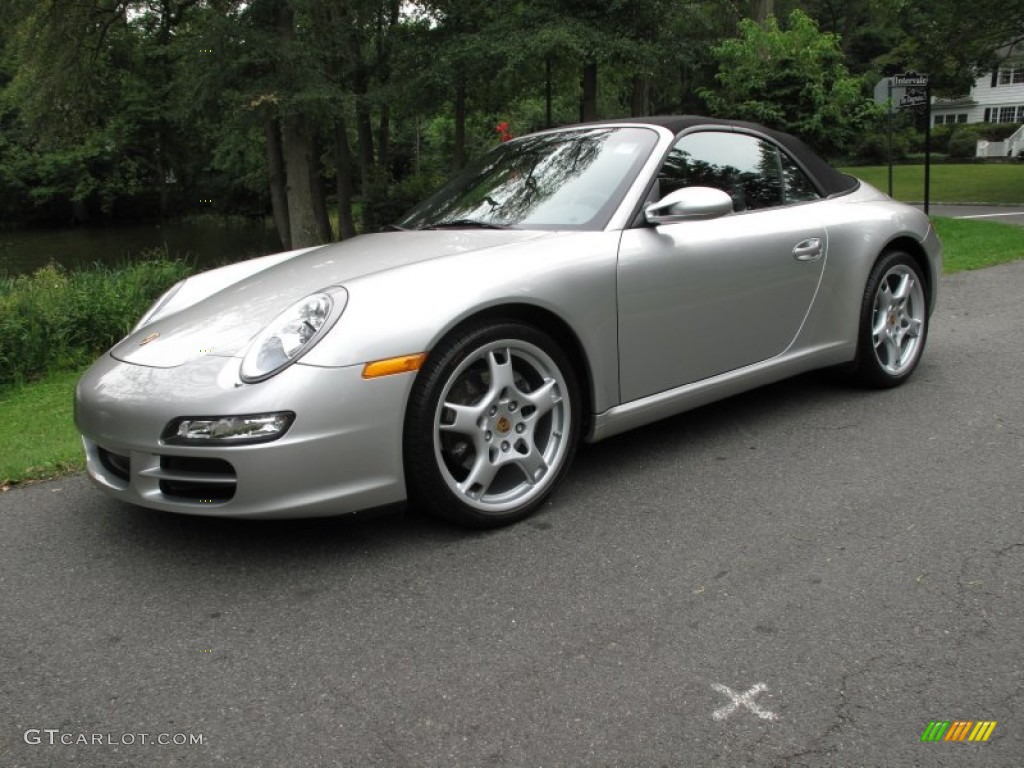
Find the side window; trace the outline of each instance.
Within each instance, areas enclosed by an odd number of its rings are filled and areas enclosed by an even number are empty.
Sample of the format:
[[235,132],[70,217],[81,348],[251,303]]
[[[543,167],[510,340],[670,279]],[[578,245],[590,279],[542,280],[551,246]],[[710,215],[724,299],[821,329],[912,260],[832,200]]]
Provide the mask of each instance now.
[[784,186],[784,199],[787,204],[817,200],[820,196],[811,181],[801,169],[783,151],[779,154]]
[[738,212],[774,207],[785,204],[817,199],[818,195],[812,183],[793,161],[769,142],[748,135],[715,131],[705,131],[686,135],[678,140],[666,159],[659,174],[661,197],[682,187],[707,186],[723,190],[732,197],[734,210]]

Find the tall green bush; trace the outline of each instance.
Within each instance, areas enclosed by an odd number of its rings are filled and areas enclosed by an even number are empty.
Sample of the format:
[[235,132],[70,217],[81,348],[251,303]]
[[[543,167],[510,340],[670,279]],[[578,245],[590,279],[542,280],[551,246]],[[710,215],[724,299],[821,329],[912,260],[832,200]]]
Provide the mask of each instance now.
[[963,159],[972,158],[976,156],[976,149],[978,140],[978,136],[975,132],[959,131],[950,136],[947,143],[948,153],[952,158]]
[[772,15],[763,24],[747,18],[738,23],[738,37],[723,41],[711,50],[718,67],[715,87],[698,90],[713,115],[749,120],[794,133],[825,155],[846,151],[864,128],[877,120],[881,110],[862,92],[861,80],[848,72],[839,39],[836,35],[821,32],[813,19],[798,9],[790,14],[784,29]]
[[1003,141],[1019,129],[1021,125],[1014,123],[976,123],[974,124],[960,124],[940,126],[933,131],[933,147],[938,146],[941,152],[944,141],[946,150],[951,157],[963,159],[976,157],[976,148],[978,140]]
[[140,316],[161,293],[192,270],[184,261],[161,258],[129,264],[115,269],[98,265],[81,271],[69,272],[55,265],[44,267],[29,275],[0,279],[0,390],[54,371],[84,365],[128,333]]

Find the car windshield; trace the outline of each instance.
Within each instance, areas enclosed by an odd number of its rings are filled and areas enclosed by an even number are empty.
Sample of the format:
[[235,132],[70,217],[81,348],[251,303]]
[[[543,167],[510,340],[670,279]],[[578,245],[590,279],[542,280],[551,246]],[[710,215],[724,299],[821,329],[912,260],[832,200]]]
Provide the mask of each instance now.
[[455,228],[499,228],[599,230],[605,226],[658,140],[654,130],[632,127],[604,127],[575,129],[524,137],[502,145],[481,158],[398,222],[397,226],[408,229]]

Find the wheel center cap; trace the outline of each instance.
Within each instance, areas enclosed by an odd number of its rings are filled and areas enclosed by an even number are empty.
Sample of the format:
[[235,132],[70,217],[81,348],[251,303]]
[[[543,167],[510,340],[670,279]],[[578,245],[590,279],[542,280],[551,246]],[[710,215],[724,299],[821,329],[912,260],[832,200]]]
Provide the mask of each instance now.
[[495,423],[495,427],[498,432],[504,434],[508,433],[512,427],[511,421],[503,415],[504,416],[499,417]]

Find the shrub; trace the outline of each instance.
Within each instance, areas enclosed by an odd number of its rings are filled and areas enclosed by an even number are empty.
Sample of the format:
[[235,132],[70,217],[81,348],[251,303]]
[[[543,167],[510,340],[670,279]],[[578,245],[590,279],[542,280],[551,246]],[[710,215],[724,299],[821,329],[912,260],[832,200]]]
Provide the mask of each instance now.
[[[984,139],[991,141],[1000,141],[1004,140],[1021,128],[1021,123],[982,123],[969,126],[972,129],[978,133],[977,138]],[[968,126],[959,126],[957,127],[962,129]]]
[[864,132],[854,146],[854,160],[859,163],[872,165],[887,163],[891,144],[892,160],[897,161],[903,160],[913,150],[916,140],[915,132],[909,128],[901,127],[893,130],[891,138],[887,129]]
[[972,131],[958,131],[951,135],[948,142],[948,152],[950,157],[961,159],[972,158],[976,156],[976,150],[978,139],[978,135]]
[[56,370],[69,369],[86,364],[129,332],[139,317],[160,294],[192,270],[185,262],[163,258],[141,261],[113,269],[99,265],[80,271],[68,272],[56,265],[50,265],[28,275],[0,279],[0,390]]
[[[913,152],[906,155],[901,164],[912,165],[924,165],[928,156],[923,152]],[[949,156],[945,153],[932,151],[930,155],[930,162],[934,164],[945,162],[949,160]]]
[[976,148],[978,140],[1003,141],[1018,130],[1022,126],[1014,123],[976,123],[948,125],[937,127],[933,133],[933,147],[937,136],[940,142],[946,141],[945,149],[951,157],[963,159],[976,157]]

